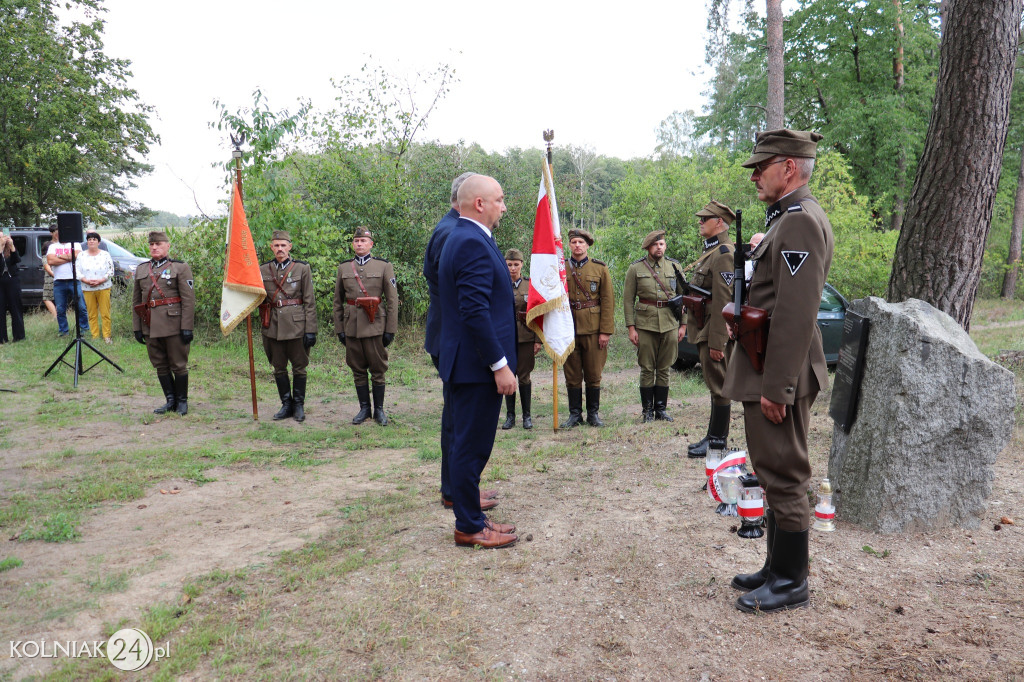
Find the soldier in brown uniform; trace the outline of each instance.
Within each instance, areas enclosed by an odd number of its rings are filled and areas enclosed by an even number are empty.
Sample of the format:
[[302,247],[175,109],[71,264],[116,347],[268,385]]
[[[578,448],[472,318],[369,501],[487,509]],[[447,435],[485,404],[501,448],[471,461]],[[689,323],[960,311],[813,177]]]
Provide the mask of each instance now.
[[773,611],[804,606],[808,603],[808,532],[810,512],[807,494],[811,471],[807,443],[810,409],[819,390],[827,389],[827,370],[816,318],[833,251],[833,235],[828,217],[808,189],[820,133],[782,129],[758,133],[752,157],[742,165],[753,169],[751,181],[755,183],[759,199],[767,204],[766,235],[751,255],[754,267],[746,304],[766,311],[771,322],[763,357],[763,370],[758,372],[741,343],[733,347],[723,394],[743,403],[747,443],[752,464],[771,506],[766,516],[767,560],[759,572],[735,576],[731,585],[748,593],[738,598],[737,607],[744,611]]
[[[689,284],[711,293],[710,298],[702,297],[701,310],[687,310],[687,339],[698,348],[703,377],[711,395],[711,409],[707,433],[702,440],[688,446],[688,458],[706,457],[710,438],[720,439],[723,448],[728,436],[731,412],[731,401],[722,395],[727,365],[726,357],[731,345],[725,320],[721,314],[722,308],[733,299],[734,255],[735,249],[729,234],[729,227],[735,218],[735,213],[726,205],[713,200],[696,214],[699,219],[699,232],[703,240],[703,250]],[[699,295],[694,289],[690,295]]]
[[683,338],[686,328],[681,319],[681,304],[678,318],[670,301],[684,292],[685,280],[676,260],[665,256],[665,230],[654,230],[645,237],[641,246],[648,251],[648,255],[632,263],[627,271],[624,286],[624,312],[630,340],[637,348],[638,363],[640,367],[640,392],[644,422],[658,420],[673,421],[666,411],[669,389],[669,369],[676,360],[679,342]]
[[[311,270],[309,264],[290,258],[292,242],[288,231],[273,231],[271,245],[275,258],[260,267],[267,298],[260,307],[264,350],[274,370],[274,376],[282,403],[281,409],[272,417],[275,421],[292,416],[298,422],[304,421],[304,406],[309,350],[315,345],[318,326]],[[292,365],[293,382],[289,383],[288,362]]]
[[388,346],[393,341],[397,328],[398,296],[393,268],[389,261],[370,255],[374,243],[369,228],[361,227],[354,232],[353,247],[355,258],[344,261],[338,266],[333,312],[335,331],[339,339],[346,347],[346,362],[353,372],[360,410],[352,420],[352,424],[360,424],[370,417],[370,389],[367,373],[372,377],[373,419],[383,426],[389,423],[384,408],[385,376],[388,366]]
[[563,368],[571,415],[559,428],[571,428],[583,423],[582,413],[584,381],[586,383],[587,423],[593,426],[604,426],[599,414],[601,383],[603,368],[606,362],[610,338],[614,331],[614,293],[609,269],[602,261],[588,257],[588,250],[595,240],[591,233],[582,229],[573,229],[568,232],[571,255],[566,265],[568,299],[573,313],[575,332],[575,349],[566,360]]
[[[535,356],[541,346],[534,331],[526,325],[526,317],[529,286],[529,278],[522,278],[521,274],[524,257],[522,251],[512,248],[504,254],[512,283],[517,321],[517,362],[516,371],[522,408],[524,429],[532,429],[531,396],[532,387],[531,375],[535,365]],[[507,431],[515,426],[515,394],[505,396],[506,408],[506,419],[501,428]]]
[[188,413],[188,356],[193,335],[195,301],[193,276],[190,267],[184,262],[168,258],[170,246],[166,233],[152,230],[149,234],[149,248],[151,260],[140,264],[135,271],[133,290],[133,328],[136,341],[146,344],[150,361],[156,371],[167,402],[153,411],[158,414],[174,411],[183,416]]

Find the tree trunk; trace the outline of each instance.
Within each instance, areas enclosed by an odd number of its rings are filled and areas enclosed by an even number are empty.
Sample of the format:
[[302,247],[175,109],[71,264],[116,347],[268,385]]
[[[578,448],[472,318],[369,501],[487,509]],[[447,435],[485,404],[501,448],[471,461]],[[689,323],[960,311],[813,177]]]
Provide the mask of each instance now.
[[1022,232],[1024,232],[1024,146],[1022,146],[1021,161],[1015,198],[1007,263],[1007,270],[1004,277],[1001,293],[1001,297],[1009,300],[1015,297],[1017,279],[1021,264],[1022,248]]
[[[893,61],[894,89],[899,103],[904,109],[904,86],[905,82],[904,69],[904,52],[903,41],[905,32],[902,16],[902,0],[893,0],[896,13],[896,32],[897,42],[895,56]],[[894,185],[894,202],[889,229],[898,229],[902,222],[905,212],[906,156],[905,147],[901,145],[897,153],[896,166],[896,173]],[[900,132],[902,137],[905,132],[902,128]]]
[[766,129],[779,129],[785,127],[784,103],[785,97],[784,64],[783,14],[780,0],[766,0],[767,74],[767,94]]
[[902,301],[912,297],[921,299],[952,316],[964,329],[968,329],[981,273],[985,242],[988,235],[1009,122],[1010,99],[1016,51],[1024,0],[950,0],[940,50],[939,76],[927,136],[896,249],[887,295],[889,301]]

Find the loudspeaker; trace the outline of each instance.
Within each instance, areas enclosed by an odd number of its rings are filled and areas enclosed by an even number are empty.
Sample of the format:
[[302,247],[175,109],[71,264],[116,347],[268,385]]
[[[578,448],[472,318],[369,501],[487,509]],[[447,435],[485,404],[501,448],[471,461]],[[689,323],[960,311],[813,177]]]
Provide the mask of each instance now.
[[83,221],[83,216],[81,212],[60,212],[57,214],[58,236],[58,242],[63,243],[80,243],[84,240]]

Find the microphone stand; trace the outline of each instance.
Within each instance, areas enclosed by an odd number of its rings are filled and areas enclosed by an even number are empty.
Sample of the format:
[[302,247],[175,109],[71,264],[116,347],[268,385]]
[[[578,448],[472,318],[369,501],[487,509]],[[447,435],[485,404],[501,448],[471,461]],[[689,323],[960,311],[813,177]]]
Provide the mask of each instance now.
[[[52,363],[43,376],[45,377],[61,362],[74,370],[74,385],[77,389],[79,376],[92,369],[104,360],[123,374],[124,370],[81,336],[80,315],[80,309],[78,305],[78,296],[79,284],[77,279],[76,260],[74,242],[70,242],[71,256],[73,291],[72,300],[75,311],[75,337],[57,359]],[[81,346],[84,344],[101,358],[87,368],[83,367]],[[74,363],[67,362],[64,358],[73,347],[75,350]]]

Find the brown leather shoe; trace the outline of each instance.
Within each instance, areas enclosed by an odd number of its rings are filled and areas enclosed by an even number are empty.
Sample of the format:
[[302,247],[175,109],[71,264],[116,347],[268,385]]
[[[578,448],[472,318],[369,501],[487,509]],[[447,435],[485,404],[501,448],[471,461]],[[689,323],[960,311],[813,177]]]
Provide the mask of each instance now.
[[[498,501],[491,499],[486,499],[481,495],[480,503],[482,511],[493,509],[498,505]],[[454,504],[452,500],[444,498],[442,498],[442,504],[447,509],[453,508]]]
[[495,548],[507,546],[514,544],[519,538],[514,534],[507,534],[498,532],[486,526],[481,531],[471,534],[465,533],[455,530],[454,534],[454,538],[457,545],[468,546],[473,546],[478,545],[484,548]]
[[480,495],[481,499],[495,499],[498,495],[498,491],[495,489],[491,489],[487,490],[481,490]]
[[493,522],[489,519],[484,519],[485,526],[496,532],[504,534],[513,534],[516,532],[516,528],[514,524],[502,524]]

